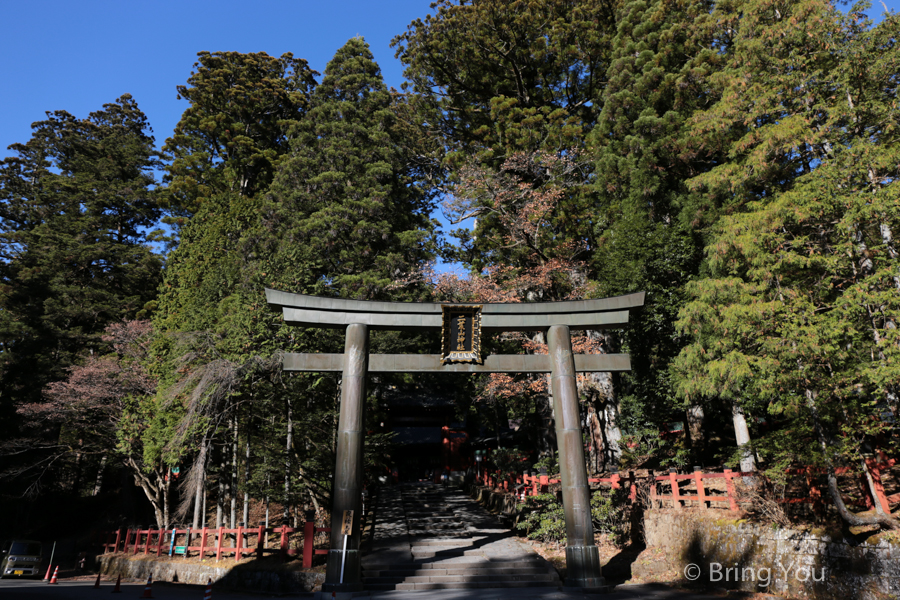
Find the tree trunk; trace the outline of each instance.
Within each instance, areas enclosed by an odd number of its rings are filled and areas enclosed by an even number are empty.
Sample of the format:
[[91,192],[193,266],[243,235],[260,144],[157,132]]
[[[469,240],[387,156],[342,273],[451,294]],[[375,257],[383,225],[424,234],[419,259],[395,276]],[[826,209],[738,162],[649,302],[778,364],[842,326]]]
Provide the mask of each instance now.
[[287,417],[287,428],[286,443],[284,465],[285,469],[283,515],[283,526],[288,526],[290,515],[290,487],[291,465],[291,451],[293,444],[293,431],[292,408],[290,399],[286,399]]
[[[832,454],[829,450],[829,446],[826,435],[819,418],[815,392],[811,390],[806,390],[807,405],[810,411],[814,426],[828,469],[828,484],[829,494],[843,520],[851,526],[859,526],[876,524],[888,529],[900,529],[900,522],[889,515],[879,514],[869,517],[863,517],[850,512],[844,503],[837,484]],[[878,499],[875,495],[875,503],[878,504]]]
[[237,485],[238,453],[238,425],[237,412],[236,409],[232,419],[232,458],[230,478],[230,485],[231,489],[230,500],[230,528],[233,529],[236,527],[236,507]]
[[100,464],[95,481],[95,484],[92,495],[97,496],[101,491],[105,468],[107,460],[107,454],[104,453],[101,458]]
[[591,472],[601,472],[605,469],[604,450],[604,443],[602,431],[602,425],[595,402],[588,403],[586,419],[589,432],[589,438],[591,441],[589,457],[589,464],[592,465]]
[[620,428],[618,427],[619,409],[614,397],[608,399],[604,402],[602,414],[603,418],[603,429],[605,441],[604,456],[606,463],[618,466],[619,460],[621,456],[621,444],[622,436]]
[[706,438],[704,429],[705,413],[702,406],[696,405],[687,408],[685,413],[687,424],[687,429],[691,446],[695,454],[701,455],[705,451],[706,445]]
[[207,448],[208,444],[206,439],[203,439],[197,460],[191,474],[194,484],[195,489],[194,506],[192,524],[192,529],[197,530],[200,524],[201,510],[201,506],[205,490],[207,455]]
[[866,463],[865,459],[861,460],[861,465],[868,484],[869,491],[874,503],[876,512],[884,516],[885,512],[883,508],[870,471]]
[[72,477],[70,490],[74,495],[78,496],[78,489],[80,485],[81,473],[81,464],[83,456],[83,453],[81,449],[83,441],[79,439],[79,448],[75,453],[75,459],[72,471]]
[[158,528],[167,529],[169,525],[169,495],[172,478],[171,469],[167,467],[163,472],[158,467],[151,473],[146,473],[135,459],[129,457],[124,460],[126,466],[130,467],[135,483],[142,489],[153,508]]
[[216,525],[217,529],[223,527],[223,518],[226,489],[225,476],[226,470],[226,466],[224,458],[224,452],[220,449],[220,468],[218,476],[218,489],[216,511]]
[[744,472],[752,472],[756,470],[755,460],[750,443],[750,438],[749,431],[743,410],[735,400],[732,404],[733,421],[737,445],[741,452],[740,468]]
[[249,421],[248,423],[246,435],[245,450],[244,486],[243,519],[245,527],[249,527],[249,492],[250,470],[251,449]]
[[[585,388],[584,395],[589,397],[593,396],[598,419],[601,425],[602,447],[602,454],[599,461],[604,469],[610,466],[618,466],[621,455],[621,448],[622,434],[618,425],[619,415],[619,406],[612,373],[599,372],[586,374],[582,380],[581,388]],[[588,336],[599,343],[600,353],[606,354],[612,346],[610,338],[607,334],[597,331],[589,331]]]

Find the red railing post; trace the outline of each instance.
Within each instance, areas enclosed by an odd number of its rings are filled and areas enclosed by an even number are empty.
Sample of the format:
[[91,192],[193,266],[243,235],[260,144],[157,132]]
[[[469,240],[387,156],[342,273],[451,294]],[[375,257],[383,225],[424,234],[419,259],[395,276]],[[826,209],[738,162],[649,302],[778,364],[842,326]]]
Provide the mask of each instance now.
[[222,543],[224,535],[224,528],[219,526],[217,534],[216,555],[216,561],[218,562],[220,559],[222,551]]
[[736,501],[733,480],[736,475],[729,468],[725,468],[724,473],[726,484],[726,490],[728,498],[730,510],[735,511],[739,509]]
[[116,538],[115,545],[112,552],[116,553],[119,551],[118,549],[121,538],[122,531],[121,527],[116,530]]
[[653,469],[648,469],[648,475],[649,479],[650,489],[651,509],[652,508],[662,507],[662,501],[658,498],[657,487],[657,482],[655,472]]
[[676,478],[676,468],[669,468],[669,478],[671,489],[673,503],[673,507],[678,509],[682,509],[682,502],[680,496],[680,492],[677,479]]
[[165,530],[160,529],[158,534],[156,554],[157,557],[161,556],[162,552]]
[[150,545],[152,534],[152,528],[148,528],[144,546],[144,554],[147,555],[149,554]]
[[140,543],[141,531],[143,531],[139,529],[135,531],[134,550],[133,555],[137,555],[138,553]]
[[617,470],[611,474],[610,481],[612,489],[619,489],[621,486],[619,482],[621,478]]
[[304,524],[304,538],[303,555],[302,559],[303,563],[303,568],[308,569],[312,567],[312,563],[314,547],[315,526],[314,522],[306,521]]
[[264,530],[264,526],[258,526],[257,531],[257,550],[256,548],[257,559],[261,560],[263,557],[263,550]]
[[[288,547],[287,526],[283,524],[281,528],[280,549],[282,560],[286,561],[288,557]],[[278,532],[277,528],[275,531]]]
[[704,478],[700,466],[694,466],[694,477],[697,489],[697,500],[701,508],[705,509],[708,508],[708,504],[706,500],[706,495],[702,478]]
[[821,516],[824,512],[824,505],[822,499],[822,493],[816,481],[817,475],[813,473],[811,468],[807,466],[804,470],[805,476],[809,490],[809,494],[812,504],[813,513],[817,516]]
[[236,543],[235,554],[235,560],[240,561],[242,557],[243,549],[242,551],[243,539],[243,526],[239,525],[237,531]]
[[208,527],[204,526],[202,530],[200,549],[200,557],[202,561],[204,559],[208,541]]
[[637,489],[634,471],[629,471],[628,477],[630,484],[629,500],[633,503],[637,500]]

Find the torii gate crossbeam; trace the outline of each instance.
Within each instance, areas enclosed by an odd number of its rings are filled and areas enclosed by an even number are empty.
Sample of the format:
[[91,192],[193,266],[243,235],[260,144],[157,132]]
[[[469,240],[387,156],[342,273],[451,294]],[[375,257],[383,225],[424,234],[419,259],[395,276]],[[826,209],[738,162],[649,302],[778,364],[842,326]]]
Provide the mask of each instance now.
[[[345,354],[285,354],[284,369],[294,371],[339,371],[343,372],[332,511],[332,533],[323,591],[350,592],[362,590],[359,548],[364,436],[364,404],[368,372],[455,372],[459,373],[550,372],[567,535],[566,556],[568,587],[598,588],[604,585],[598,551],[594,544],[590,508],[590,494],[583,448],[575,372],[630,371],[629,355],[576,355],[572,352],[570,330],[597,330],[622,327],[628,323],[629,311],[643,306],[644,292],[606,299],[543,303],[501,304],[460,304],[376,302],[309,296],[266,289],[268,304],[281,308],[287,324],[319,328],[346,328]],[[369,355],[369,329],[436,329],[444,327],[444,352],[440,355]],[[480,331],[545,331],[549,355],[480,355]],[[341,584],[342,541],[340,530],[344,510],[354,510],[353,533],[347,543],[346,563]]]

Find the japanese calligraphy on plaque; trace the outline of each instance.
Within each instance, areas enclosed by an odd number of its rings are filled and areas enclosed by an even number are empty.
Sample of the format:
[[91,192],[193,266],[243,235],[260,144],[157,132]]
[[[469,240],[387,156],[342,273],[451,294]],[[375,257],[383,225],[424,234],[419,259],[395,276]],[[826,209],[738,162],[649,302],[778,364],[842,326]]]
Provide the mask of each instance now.
[[441,364],[459,362],[481,364],[481,305],[446,305],[442,306],[443,318]]

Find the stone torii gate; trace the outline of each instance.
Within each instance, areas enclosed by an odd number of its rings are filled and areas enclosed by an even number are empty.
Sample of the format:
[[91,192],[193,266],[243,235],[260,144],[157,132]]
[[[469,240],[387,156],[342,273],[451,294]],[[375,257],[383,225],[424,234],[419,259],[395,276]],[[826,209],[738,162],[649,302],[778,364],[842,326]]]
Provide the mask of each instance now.
[[[594,545],[590,506],[590,494],[583,446],[575,372],[618,372],[630,370],[630,357],[625,354],[582,355],[572,353],[570,331],[621,328],[628,323],[629,310],[643,306],[644,293],[601,299],[545,303],[461,304],[381,302],[310,296],[265,289],[269,305],[281,308],[286,324],[318,328],[347,328],[344,354],[285,354],[283,368],[288,371],[342,372],[341,399],[334,480],[331,539],[324,591],[350,592],[363,590],[359,550],[360,538],[361,493],[363,483],[364,409],[367,373],[410,372],[497,373],[517,372],[550,373],[567,536],[566,552],[567,586],[595,589],[603,584],[598,548]],[[419,329],[443,330],[441,355],[401,354],[369,354],[369,330],[414,330]],[[545,331],[549,355],[481,355],[480,332]],[[341,584],[342,547],[341,522],[345,510],[353,510],[354,520]]]

